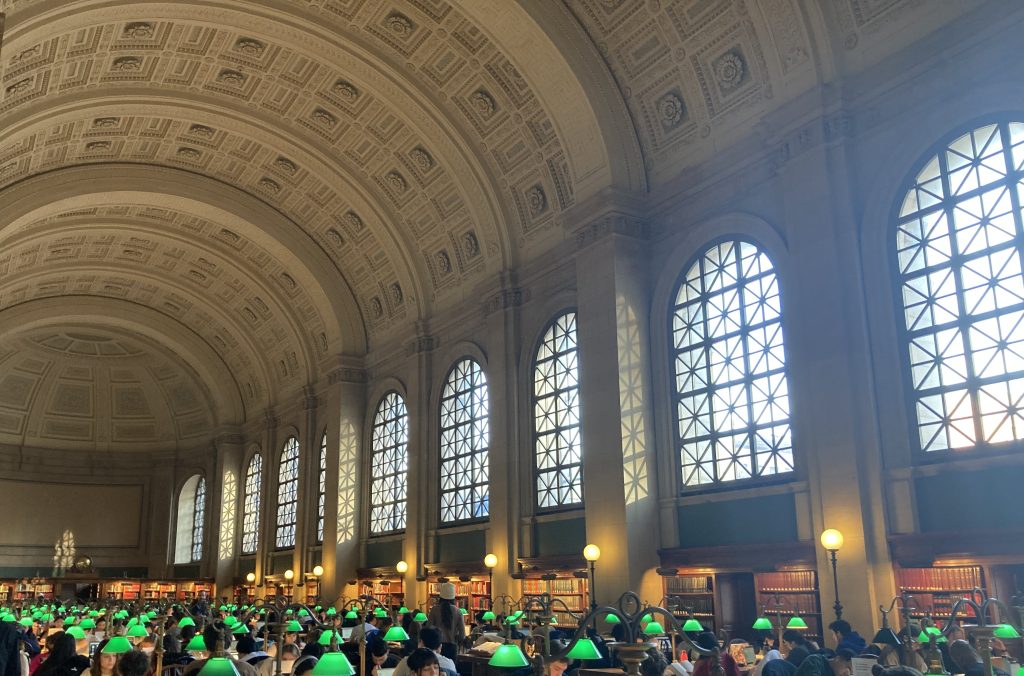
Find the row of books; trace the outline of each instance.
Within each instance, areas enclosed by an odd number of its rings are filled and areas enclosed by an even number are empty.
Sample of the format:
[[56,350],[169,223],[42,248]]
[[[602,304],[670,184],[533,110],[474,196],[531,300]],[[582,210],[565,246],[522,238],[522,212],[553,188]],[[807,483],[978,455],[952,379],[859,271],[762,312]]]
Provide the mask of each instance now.
[[522,585],[523,593],[530,595],[537,595],[546,593],[563,595],[568,594],[585,594],[587,591],[587,583],[585,579],[571,578],[561,578],[549,581],[545,580],[529,579],[523,580]]
[[713,598],[707,597],[688,597],[684,599],[673,598],[669,597],[668,608],[675,614],[685,615],[689,609],[696,614],[713,614],[714,610]]
[[775,593],[798,592],[818,592],[816,572],[808,569],[803,571],[767,572],[755,574],[755,583],[759,591]]
[[759,596],[758,605],[758,612],[764,606],[770,616],[780,611],[784,616],[796,614],[799,615],[816,614],[820,612],[817,596],[807,595],[780,598],[781,606],[776,606],[774,596],[763,594]]
[[713,578],[710,576],[691,576],[677,576],[666,578],[665,585],[666,595],[685,593],[712,593],[713,589]]
[[[490,595],[490,582],[486,581],[455,582],[456,592],[457,596]],[[431,595],[436,595],[440,593],[440,583],[433,582],[428,585],[428,593]]]
[[899,587],[910,592],[917,591],[945,591],[968,590],[984,587],[982,569],[977,566],[964,566],[962,567],[922,568],[902,568],[897,570],[897,580]]

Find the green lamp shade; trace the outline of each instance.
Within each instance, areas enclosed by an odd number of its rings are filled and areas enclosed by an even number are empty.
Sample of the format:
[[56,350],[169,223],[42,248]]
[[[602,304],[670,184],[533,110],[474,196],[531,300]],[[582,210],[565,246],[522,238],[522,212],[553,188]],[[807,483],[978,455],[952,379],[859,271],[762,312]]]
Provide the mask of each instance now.
[[894,631],[889,626],[883,626],[875,635],[871,642],[875,644],[899,647],[902,643]]
[[1023,666],[1016,672],[1015,676],[1024,676],[1024,666]]
[[665,633],[663,626],[659,622],[655,621],[650,621],[644,629],[644,633],[651,635],[661,635]]
[[90,610],[92,611],[89,611],[88,615],[90,618],[94,618],[99,617],[101,613],[99,611],[95,610]]
[[756,630],[771,630],[772,626],[771,621],[766,617],[760,617],[756,619],[756,620],[752,628]]
[[302,627],[300,623],[296,620],[290,620],[287,625],[286,629],[286,633],[298,633],[302,631]]
[[571,660],[595,660],[602,659],[602,656],[591,639],[587,638],[581,638],[565,656]]
[[604,619],[605,623],[612,625],[618,624],[621,622],[618,616],[613,613],[608,613]]
[[6,613],[0,617],[0,622],[4,622],[13,623],[17,621],[17,619],[14,615],[10,613]]
[[329,616],[336,616],[337,612],[335,608],[332,607],[327,610],[326,615]]
[[310,615],[309,611],[304,608],[299,610],[298,616],[301,617],[306,617],[310,616]]
[[375,617],[380,618],[388,617],[387,616],[387,612],[382,608],[378,607],[374,612]]
[[249,629],[246,625],[242,623],[238,623],[232,630],[232,635],[247,635],[250,633]]
[[203,652],[207,650],[204,639],[203,639],[202,635],[195,635],[189,642],[186,647],[186,651],[193,652]]
[[552,617],[549,623],[550,625],[555,626],[558,624],[557,619],[556,617]]
[[700,622],[693,618],[688,618],[685,622],[683,626],[683,632],[702,632],[704,629]]
[[82,629],[93,629],[96,625],[93,619],[87,617],[87,618],[82,619],[79,625]]
[[85,634],[84,630],[79,627],[74,626],[65,630],[65,633],[70,636],[77,640],[85,640]]
[[239,672],[231,660],[226,657],[213,657],[208,660],[202,668],[198,672],[200,676],[239,676]]
[[115,636],[110,639],[102,650],[102,654],[122,654],[134,650],[132,645],[125,636]]
[[409,636],[402,626],[398,625],[392,625],[384,635],[384,641],[391,642],[401,642],[409,640]]
[[461,614],[465,616],[469,614],[469,613],[468,609],[464,608],[460,608],[459,611],[460,609]]
[[401,616],[410,612],[408,608],[404,605],[399,608],[398,612]]
[[496,616],[494,612],[490,610],[483,613],[482,619],[485,621],[492,621],[496,619]]
[[1001,624],[996,626],[994,632],[994,636],[1001,639],[1011,639],[1020,638],[1020,635],[1016,629],[1010,624]]
[[322,606],[320,605],[316,605],[314,608],[314,610],[318,612],[322,610]]
[[355,610],[349,610],[345,615],[345,619],[357,619],[358,615]]
[[31,627],[35,621],[30,617],[22,617],[18,622],[18,624],[24,627]]
[[195,626],[195,621],[189,617],[185,617],[179,621],[179,627]]
[[223,604],[219,606],[218,610],[222,612],[224,612],[228,610],[228,609],[227,605],[223,605]]
[[147,618],[151,620],[157,617],[157,612],[153,610],[151,610],[146,613]]
[[340,652],[330,652],[324,654],[313,668],[311,673],[315,676],[353,676],[355,672],[351,664],[345,654]]
[[144,638],[149,635],[144,625],[138,624],[128,629],[127,634],[128,637],[137,638]]
[[233,628],[241,623],[239,621],[236,617],[228,615],[230,616],[225,617],[223,621],[226,626],[230,628]]
[[797,616],[793,616],[787,623],[787,628],[792,629],[807,629],[808,627],[805,621],[801,617]]
[[331,644],[332,636],[334,636],[337,644],[343,643],[344,641],[343,637],[335,630],[323,632],[318,640],[318,644],[324,646],[328,646]]
[[41,618],[43,614],[44,613],[40,610],[35,610],[31,615],[31,619],[37,620]]
[[415,622],[422,623],[426,622],[428,618],[427,618],[426,614],[419,610],[415,615],[413,619]]
[[502,644],[494,653],[488,663],[489,666],[505,668],[521,668],[529,665],[528,660],[518,645],[512,644]]
[[641,618],[641,623],[646,624],[651,622],[654,621],[652,614],[648,613]]
[[517,618],[517,619],[521,618],[524,614],[524,610],[518,610],[513,613],[513,617]]
[[128,622],[126,626],[128,627],[126,628],[131,628],[138,625],[139,623],[139,619],[135,617],[132,617]]

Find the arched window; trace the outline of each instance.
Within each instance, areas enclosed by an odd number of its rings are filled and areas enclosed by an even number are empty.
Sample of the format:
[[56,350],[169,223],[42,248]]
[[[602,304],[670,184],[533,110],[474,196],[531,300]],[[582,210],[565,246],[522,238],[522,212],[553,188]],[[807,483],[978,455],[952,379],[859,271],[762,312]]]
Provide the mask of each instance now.
[[905,371],[913,397],[914,443],[924,453],[989,446],[1024,439],[1024,282],[1021,261],[1024,246],[1021,201],[1024,196],[1024,122],[989,124],[957,137],[925,160],[903,199],[897,216],[895,257],[898,268],[902,309]]
[[244,488],[242,537],[242,554],[252,554],[256,552],[259,544],[259,531],[262,476],[262,457],[258,450],[250,460],[246,472]]
[[316,535],[316,541],[318,544],[323,542],[324,538],[325,509],[326,493],[327,448],[327,435],[325,430],[322,436],[319,457],[318,490],[318,505]]
[[441,429],[441,523],[448,524],[485,518],[489,515],[489,405],[486,378],[479,364],[471,359],[464,359],[454,366],[446,379],[441,395],[440,425]]
[[181,490],[178,499],[174,564],[192,563],[201,560],[203,544],[203,524],[204,520],[206,491],[204,478],[199,475],[194,475],[187,480]]
[[534,363],[534,412],[536,491],[536,504],[540,509],[580,505],[583,501],[580,431],[578,362],[575,312],[567,312],[556,319],[547,329],[537,350]]
[[682,486],[688,488],[790,472],[794,468],[779,286],[770,258],[754,244],[743,240],[727,240],[708,247],[686,271],[677,288],[671,320],[671,340],[674,369],[675,438],[680,459]]
[[296,437],[292,436],[287,439],[284,445],[279,466],[276,532],[275,545],[277,549],[286,549],[294,546],[298,495],[299,456],[299,443]]
[[379,403],[375,416],[372,431],[372,446],[370,508],[370,532],[375,535],[403,530],[406,526],[408,453],[407,449],[409,433],[407,409],[403,398],[396,392],[389,392]]

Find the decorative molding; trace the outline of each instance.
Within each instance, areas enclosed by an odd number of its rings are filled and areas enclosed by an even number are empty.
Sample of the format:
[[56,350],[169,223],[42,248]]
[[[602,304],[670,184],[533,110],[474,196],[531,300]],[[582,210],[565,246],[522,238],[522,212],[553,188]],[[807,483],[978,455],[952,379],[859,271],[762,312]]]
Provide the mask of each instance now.
[[573,236],[577,247],[581,249],[591,245],[610,236],[620,236],[643,240],[649,239],[650,233],[650,223],[648,219],[628,214],[614,212],[605,215],[574,231]]
[[419,335],[410,342],[407,354],[412,355],[434,351],[440,344],[440,340],[435,336],[423,334]]
[[368,382],[368,375],[366,370],[362,368],[342,367],[333,371],[328,374],[328,384],[332,385],[342,383],[350,383],[363,384]]
[[486,299],[483,305],[483,310],[485,315],[489,315],[496,311],[519,307],[530,300],[531,294],[529,290],[521,287],[509,287],[501,290]]

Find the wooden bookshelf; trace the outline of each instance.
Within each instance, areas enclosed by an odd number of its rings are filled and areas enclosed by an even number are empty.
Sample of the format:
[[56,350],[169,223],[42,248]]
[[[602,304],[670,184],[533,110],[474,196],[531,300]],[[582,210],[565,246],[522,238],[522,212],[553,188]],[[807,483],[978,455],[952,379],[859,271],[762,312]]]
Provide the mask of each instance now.
[[8,602],[12,599],[13,589],[13,585],[5,582],[0,582],[0,603],[4,603]]
[[[488,578],[483,576],[472,576],[470,581],[448,580],[456,586],[456,605],[461,608],[467,608],[473,616],[476,612],[488,609],[490,601],[490,584]],[[441,582],[428,582],[429,607],[433,607],[439,598]]]
[[386,604],[391,606],[396,609],[403,605],[405,597],[403,582],[399,575],[394,579],[387,579],[389,578],[366,580],[360,580],[358,587],[360,595],[370,595]]
[[214,584],[206,582],[184,582],[177,585],[177,599],[189,601],[198,598],[201,592],[206,592],[208,598],[212,600],[214,597]]
[[[805,635],[809,639],[821,642],[823,635],[823,619],[821,609],[817,573],[813,570],[794,570],[792,571],[755,573],[755,586],[757,590],[757,610],[759,615],[762,608],[766,606],[768,615],[774,621],[780,609],[783,626],[795,615],[799,615],[808,625]],[[780,597],[781,607],[776,606],[776,594]]]
[[177,585],[173,583],[159,582],[145,582],[142,586],[142,590],[143,598],[148,601],[153,601],[167,599],[174,599],[177,591]]
[[[553,571],[555,579],[526,578],[522,582],[522,591],[524,596],[538,596],[544,594],[548,594],[552,600],[558,599],[564,603],[570,611],[585,616],[589,611],[590,598],[588,580],[584,578],[576,578],[571,571]],[[555,609],[552,614],[558,627],[575,630],[578,626],[578,619],[568,612]]]
[[679,573],[675,575],[663,577],[663,592],[666,599],[666,608],[682,623],[691,616],[698,621],[708,630],[716,632],[717,626],[715,608],[715,575]]
[[[986,592],[986,578],[984,569],[980,566],[950,566],[943,567],[907,568],[897,567],[895,571],[897,584],[900,591],[905,591],[915,598],[918,608],[911,613],[911,617],[918,618],[928,615],[937,621],[949,619],[952,608],[956,601],[962,598],[969,598],[980,604],[984,600]],[[970,606],[964,606],[958,617],[973,618],[974,613]]]

